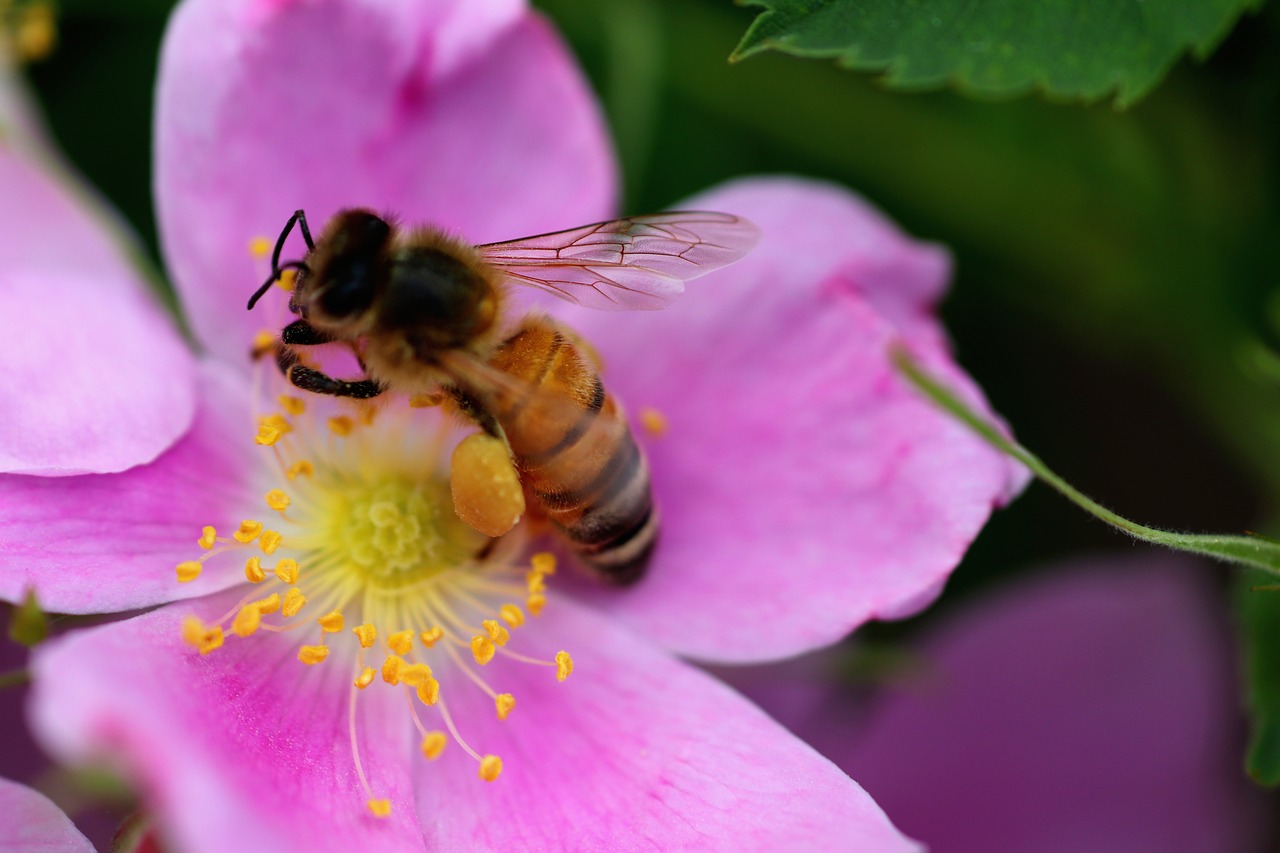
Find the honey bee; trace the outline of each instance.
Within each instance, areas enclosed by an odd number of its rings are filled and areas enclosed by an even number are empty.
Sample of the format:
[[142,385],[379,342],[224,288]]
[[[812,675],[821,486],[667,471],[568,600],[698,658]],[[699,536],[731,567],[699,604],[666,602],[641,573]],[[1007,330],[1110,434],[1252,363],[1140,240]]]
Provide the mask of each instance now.
[[[451,397],[458,410],[506,447],[525,498],[543,514],[579,559],[607,580],[624,585],[641,577],[658,538],[658,515],[652,501],[648,465],[615,399],[606,391],[589,352],[569,329],[533,312],[513,323],[505,314],[511,284],[529,285],[584,306],[605,309],[659,309],[683,292],[683,282],[737,261],[758,241],[758,230],[750,222],[722,212],[680,211],[620,219],[512,241],[473,246],[432,227],[400,228],[394,220],[365,209],[344,209],[332,217],[314,241],[303,210],[294,212],[273,248],[271,277],[249,298],[250,310],[288,268],[298,271],[288,308],[300,318],[283,327],[275,353],[278,367],[295,387],[319,394],[368,400],[387,391]],[[297,348],[336,342],[350,346],[366,376],[353,380],[336,379],[303,362]],[[280,263],[281,251],[295,224],[309,249],[302,259]]]

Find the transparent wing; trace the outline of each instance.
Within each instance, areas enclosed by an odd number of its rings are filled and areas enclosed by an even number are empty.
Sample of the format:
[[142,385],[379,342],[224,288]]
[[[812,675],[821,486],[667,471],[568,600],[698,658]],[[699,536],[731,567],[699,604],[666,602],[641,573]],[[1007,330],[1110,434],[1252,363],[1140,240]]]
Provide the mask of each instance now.
[[729,214],[705,211],[676,211],[614,220],[563,231],[478,247],[483,258],[504,272],[511,281],[544,289],[562,298],[589,307],[610,310],[650,310],[663,308],[683,292],[683,283],[739,260],[759,241],[759,230],[751,222]]

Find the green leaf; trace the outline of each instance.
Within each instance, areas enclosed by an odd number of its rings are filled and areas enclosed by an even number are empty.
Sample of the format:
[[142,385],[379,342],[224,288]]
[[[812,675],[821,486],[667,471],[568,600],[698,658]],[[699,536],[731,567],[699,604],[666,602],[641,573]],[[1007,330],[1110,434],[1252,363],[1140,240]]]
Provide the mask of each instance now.
[[767,9],[754,20],[730,59],[739,60],[769,48],[805,57],[835,58],[840,65],[857,70],[883,72],[885,82],[895,88],[918,90],[952,85],[966,93],[985,96],[1012,96],[1038,88],[1056,97],[1095,100],[1114,92],[1119,106],[1128,106],[1150,91],[1188,48],[1202,59],[1217,45],[1244,10],[1256,7],[1261,0],[997,0],[964,3],[942,0],[746,0]]
[[1248,691],[1247,699],[1252,723],[1252,730],[1245,761],[1247,773],[1259,784],[1270,786],[1280,785],[1280,594],[1258,587],[1264,576],[1254,573],[1241,584],[1238,599],[1238,610],[1244,644]]
[[34,647],[46,638],[48,631],[47,619],[36,598],[35,589],[28,589],[23,602],[12,609],[9,627],[9,637],[15,642],[27,647]]
[[1274,576],[1280,576],[1280,542],[1253,535],[1193,534],[1162,530],[1137,523],[1107,509],[1074,488],[1033,454],[963,403],[955,394],[931,377],[915,363],[903,348],[895,348],[891,354],[892,361],[904,377],[942,409],[967,426],[992,446],[1024,465],[1039,479],[1082,509],[1120,531],[1145,542],[1265,571]]

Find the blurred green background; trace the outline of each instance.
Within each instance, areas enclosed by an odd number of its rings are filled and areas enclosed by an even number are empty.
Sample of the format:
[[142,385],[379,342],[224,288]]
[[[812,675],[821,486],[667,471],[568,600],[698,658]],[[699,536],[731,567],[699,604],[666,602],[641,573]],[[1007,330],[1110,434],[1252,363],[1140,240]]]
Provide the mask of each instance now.
[[[1052,103],[1038,96],[999,102],[977,101],[949,92],[910,95],[886,91],[871,77],[772,53],[731,65],[726,60],[754,14],[722,0],[611,0],[606,4],[546,0],[537,4],[557,22],[589,73],[615,132],[626,182],[625,213],[661,209],[718,181],[747,173],[782,172],[825,177],[858,190],[914,234],[952,247],[957,269],[944,314],[959,357],[1024,443],[1083,491],[1138,521],[1179,530],[1276,531],[1280,487],[1280,362],[1270,351],[1280,340],[1277,120],[1280,83],[1280,15],[1273,6],[1244,18],[1207,63],[1184,60],[1150,96],[1123,113],[1108,104]],[[170,3],[165,0],[63,1],[57,50],[27,70],[56,137],[86,176],[121,210],[155,254],[149,179],[150,103],[158,47]],[[888,639],[986,586],[1064,555],[1139,548],[1035,485],[984,530],[938,608],[905,625],[871,628]],[[1257,620],[1280,624],[1275,603],[1250,600]],[[1222,568],[1223,609],[1237,572]]]

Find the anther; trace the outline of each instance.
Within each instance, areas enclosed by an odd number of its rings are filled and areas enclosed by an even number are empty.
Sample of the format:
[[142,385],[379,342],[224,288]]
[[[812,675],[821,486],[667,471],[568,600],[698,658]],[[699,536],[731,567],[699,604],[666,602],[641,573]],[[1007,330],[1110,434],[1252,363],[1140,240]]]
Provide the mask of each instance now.
[[477,635],[471,639],[471,648],[474,658],[479,665],[485,665],[492,660],[496,651],[496,648],[492,640],[485,636],[481,635]]
[[428,665],[421,663],[415,663],[401,666],[398,673],[401,682],[411,686],[417,687],[425,684],[432,679],[432,670]]
[[381,675],[385,683],[396,685],[400,683],[400,672],[405,663],[402,659],[394,655],[387,657],[381,669]]
[[354,686],[359,689],[364,689],[370,685],[374,679],[375,675],[375,670],[371,667],[364,667],[359,675],[354,682]]
[[426,705],[433,706],[438,702],[440,689],[439,682],[433,678],[428,678],[425,682],[417,687],[416,692],[419,699]]
[[274,445],[280,438],[284,434],[277,428],[269,424],[261,423],[258,428],[255,438],[255,443],[259,445],[268,446]]
[[243,520],[233,536],[234,539],[243,544],[247,544],[253,541],[260,533],[263,527],[262,523],[254,520]]
[[260,330],[253,335],[250,352],[253,359],[261,358],[271,352],[276,348],[279,339],[277,333],[269,330]]
[[572,674],[574,665],[571,657],[568,652],[561,650],[555,656],[555,661],[557,669],[556,677],[559,682],[563,682]]
[[435,643],[439,641],[443,636],[443,630],[438,626],[436,626],[420,633],[420,638],[423,644],[429,649],[434,647]]
[[381,819],[389,816],[391,812],[391,803],[389,799],[369,799],[367,805],[370,812],[376,817]]
[[303,399],[290,395],[281,395],[278,399],[282,408],[289,414],[296,417],[302,415],[306,409],[306,405]]
[[298,656],[298,660],[307,665],[315,665],[325,660],[329,653],[328,647],[324,645],[305,645],[299,648]]
[[336,609],[317,618],[317,621],[323,633],[336,633],[342,630],[344,626],[344,621],[343,614]]
[[425,394],[416,394],[411,396],[408,401],[411,408],[429,408],[441,405],[447,397],[442,392],[433,392]]
[[200,537],[196,542],[203,550],[211,550],[216,542],[216,529],[211,526],[204,526]]
[[354,423],[350,417],[344,416],[336,416],[328,419],[327,423],[330,430],[335,434],[341,437],[349,436],[354,431]]
[[279,278],[276,281],[276,285],[281,289],[287,292],[292,292],[296,286],[297,270],[291,267],[281,271]]
[[223,645],[223,632],[219,626],[205,626],[201,620],[194,616],[189,616],[184,620],[181,630],[181,636],[185,642],[198,650],[201,655],[206,655]]
[[530,594],[526,600],[526,607],[531,615],[535,616],[539,616],[546,603],[546,597],[542,592]]
[[527,591],[531,594],[535,594],[544,592],[546,588],[545,579],[545,575],[536,569],[532,569],[526,575],[526,585]]
[[271,249],[272,243],[267,237],[259,235],[251,238],[248,244],[248,249],[250,256],[256,259],[264,259]]
[[555,555],[549,552],[544,551],[533,554],[530,561],[532,569],[540,574],[549,576],[556,574],[557,562]]
[[307,599],[297,587],[291,587],[285,595],[282,606],[282,615],[287,618],[290,618],[297,614],[306,603]]
[[248,637],[257,631],[260,625],[262,612],[260,604],[252,603],[242,607],[236,615],[230,630],[239,637]]
[[524,624],[525,618],[523,611],[517,605],[511,604],[504,604],[499,611],[500,617],[505,621],[510,628],[517,628]]
[[264,530],[261,535],[259,545],[264,554],[270,555],[278,548],[282,540],[282,536],[278,531],[272,530]]
[[387,645],[389,649],[399,655],[403,655],[407,654],[411,651],[414,634],[413,630],[403,630],[389,635],[387,639]]
[[497,715],[500,721],[504,721],[509,715],[516,705],[516,701],[514,695],[509,693],[498,694],[495,698],[495,703]]
[[501,758],[495,755],[490,754],[485,756],[481,761],[478,774],[479,778],[487,782],[493,782],[499,777],[503,769]]
[[274,613],[281,608],[281,600],[278,593],[271,593],[270,595],[262,599],[257,602],[260,612],[264,615],[269,615]]
[[291,500],[287,494],[279,489],[274,489],[266,493],[265,501],[270,509],[283,512],[290,504]]
[[273,571],[277,578],[286,584],[296,584],[300,574],[300,569],[298,563],[293,558],[282,558],[277,564]]
[[357,635],[361,648],[371,648],[376,641],[377,632],[375,627],[371,624],[366,623],[351,629]]
[[421,746],[422,751],[427,760],[435,760],[441,755],[447,744],[447,737],[445,733],[439,730],[428,732],[424,737]]
[[201,563],[194,561],[186,561],[179,563],[176,567],[176,574],[178,582],[185,583],[192,581],[199,577],[202,569]]
[[656,437],[663,435],[668,431],[668,422],[665,416],[657,410],[652,408],[642,408],[639,413],[640,422],[646,432]]
[[252,556],[247,559],[245,566],[245,575],[247,580],[251,583],[260,583],[264,581],[266,577],[264,569],[262,568],[260,558],[256,556]]
[[291,465],[286,471],[286,476],[289,480],[293,480],[300,476],[311,476],[314,472],[314,466],[309,460],[299,460]]
[[482,626],[488,634],[491,641],[497,646],[505,646],[510,637],[509,631],[495,620],[482,620]]

